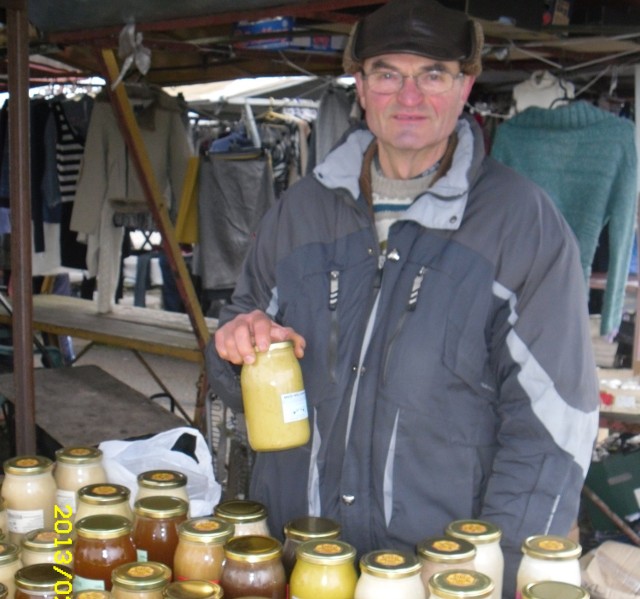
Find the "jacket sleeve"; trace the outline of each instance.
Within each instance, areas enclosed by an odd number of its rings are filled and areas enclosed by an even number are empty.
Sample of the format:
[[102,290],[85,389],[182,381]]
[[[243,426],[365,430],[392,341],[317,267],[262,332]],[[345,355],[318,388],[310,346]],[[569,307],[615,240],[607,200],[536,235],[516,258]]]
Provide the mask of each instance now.
[[494,299],[501,308],[489,334],[492,364],[498,384],[497,421],[498,449],[486,489],[481,517],[500,526],[503,532],[502,544],[505,555],[505,596],[514,596],[516,572],[521,558],[521,544],[526,536],[544,534],[567,535],[577,516],[582,485],[588,469],[598,424],[598,386],[591,342],[584,280],[575,237],[562,217],[543,194],[536,206],[537,214],[517,219],[520,223],[507,233],[505,248],[494,289]]

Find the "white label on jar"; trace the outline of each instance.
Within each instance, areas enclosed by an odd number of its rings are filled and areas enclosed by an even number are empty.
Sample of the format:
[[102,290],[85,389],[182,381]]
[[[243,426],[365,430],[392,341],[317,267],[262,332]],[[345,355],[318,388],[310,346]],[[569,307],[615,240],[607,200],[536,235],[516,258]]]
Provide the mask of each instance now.
[[40,509],[34,510],[21,510],[7,509],[9,531],[13,533],[26,534],[32,530],[44,527],[44,510]]
[[303,420],[308,417],[306,397],[305,390],[283,394],[281,395],[281,399],[283,414],[283,422],[288,423]]
[[147,562],[148,560],[148,554],[147,550],[141,549],[136,549],[137,557],[137,561],[142,562]]
[[71,514],[75,514],[76,510],[76,492],[62,489],[58,489],[56,492],[56,505],[62,508],[68,505],[71,509]]
[[105,584],[104,580],[90,579],[75,575],[73,579],[73,590],[74,592],[86,590],[105,590]]

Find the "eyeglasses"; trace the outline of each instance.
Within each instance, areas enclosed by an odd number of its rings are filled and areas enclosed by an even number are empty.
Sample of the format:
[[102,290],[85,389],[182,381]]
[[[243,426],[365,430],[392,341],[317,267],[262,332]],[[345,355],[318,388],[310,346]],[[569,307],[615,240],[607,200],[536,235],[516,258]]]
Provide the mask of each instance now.
[[436,95],[445,93],[452,89],[454,81],[465,76],[461,71],[455,75],[444,69],[433,69],[421,72],[416,75],[404,75],[396,71],[390,70],[375,70],[367,74],[363,73],[363,76],[372,92],[382,94],[393,94],[399,92],[403,87],[406,79],[412,78],[420,91],[426,95]]

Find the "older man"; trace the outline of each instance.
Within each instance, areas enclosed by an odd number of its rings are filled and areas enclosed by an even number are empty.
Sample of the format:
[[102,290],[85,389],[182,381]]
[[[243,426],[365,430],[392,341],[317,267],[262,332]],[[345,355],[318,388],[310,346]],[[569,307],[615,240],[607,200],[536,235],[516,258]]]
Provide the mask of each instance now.
[[311,174],[291,188],[262,222],[229,308],[224,313],[207,361],[212,388],[235,409],[242,409],[235,365],[252,362],[270,343],[291,338],[302,364],[313,434],[306,447],[257,455],[250,494],[268,507],[272,532],[279,535],[286,520],[306,514],[330,516],[342,524],[342,537],[363,552],[384,547],[412,550],[421,538],[440,533],[452,520],[475,517],[500,526],[505,560],[504,597],[513,597],[521,543],[529,534],[566,534],[575,518],[597,426],[598,395],[578,249],[569,227],[540,188],[485,155],[482,132],[462,111],[481,67],[482,31],[476,22],[431,0],[392,0],[357,24],[345,55],[345,70],[354,74],[367,125],[352,131]]

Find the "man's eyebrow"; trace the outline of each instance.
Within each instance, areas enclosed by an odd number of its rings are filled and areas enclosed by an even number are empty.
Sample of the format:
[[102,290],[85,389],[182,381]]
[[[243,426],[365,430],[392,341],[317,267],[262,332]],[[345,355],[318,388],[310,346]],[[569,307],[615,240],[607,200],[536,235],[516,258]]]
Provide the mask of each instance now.
[[[381,58],[375,58],[371,64],[372,70],[381,69],[393,70],[394,71],[399,71],[398,67],[389,63]],[[434,62],[433,64],[427,65],[422,66],[419,70],[423,72],[426,72],[434,70],[439,71],[446,71],[448,70],[445,65],[441,62]]]

